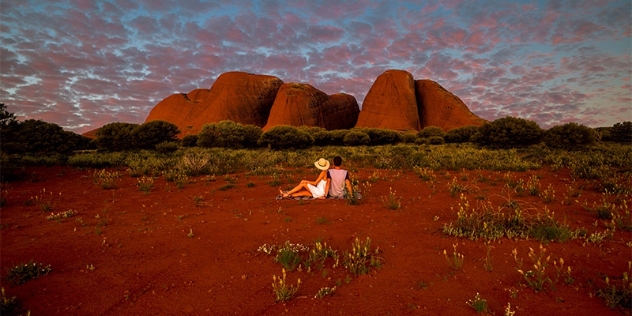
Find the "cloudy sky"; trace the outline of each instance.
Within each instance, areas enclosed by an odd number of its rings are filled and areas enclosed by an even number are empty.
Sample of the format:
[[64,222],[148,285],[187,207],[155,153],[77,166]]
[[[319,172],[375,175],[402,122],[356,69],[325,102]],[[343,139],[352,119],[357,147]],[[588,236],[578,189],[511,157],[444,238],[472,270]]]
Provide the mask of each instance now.
[[413,1],[327,0],[251,1],[199,0],[3,0],[0,4],[0,101],[22,119],[40,119],[80,133],[114,122],[142,123],[156,103],[172,94],[210,87],[221,72],[236,71],[274,75],[286,82],[306,82],[329,94],[343,92],[351,94],[361,103],[377,76],[389,69],[406,69],[417,79],[432,79],[461,98],[474,113],[489,121],[510,115],[536,121],[543,129],[573,121],[590,127],[606,126],[632,119],[632,0],[552,0],[548,1],[422,0]]

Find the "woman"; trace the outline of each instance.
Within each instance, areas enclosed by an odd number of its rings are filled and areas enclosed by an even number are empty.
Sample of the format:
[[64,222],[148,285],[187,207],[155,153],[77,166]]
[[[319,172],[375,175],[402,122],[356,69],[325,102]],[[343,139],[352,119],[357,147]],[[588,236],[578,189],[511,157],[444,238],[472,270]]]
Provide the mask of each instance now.
[[323,199],[327,196],[329,187],[328,182],[327,172],[330,166],[329,161],[323,158],[321,158],[313,164],[321,171],[319,175],[315,181],[303,180],[297,186],[287,192],[279,191],[283,198],[294,197],[312,196],[314,198]]

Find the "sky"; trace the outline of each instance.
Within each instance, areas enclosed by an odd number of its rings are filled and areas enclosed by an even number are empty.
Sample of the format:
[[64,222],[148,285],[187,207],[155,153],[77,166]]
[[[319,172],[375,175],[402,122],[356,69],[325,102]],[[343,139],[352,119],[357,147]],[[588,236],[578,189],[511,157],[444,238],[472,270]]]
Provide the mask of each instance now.
[[360,105],[377,77],[388,69],[405,69],[416,79],[431,79],[461,98],[473,113],[489,121],[509,116],[531,120],[546,128],[573,122],[592,127],[611,126],[617,122],[632,121],[632,0],[556,0],[544,1],[428,0],[406,1],[337,0],[241,1],[218,0],[1,0],[0,5],[0,101],[21,120],[38,119],[59,125],[67,130],[82,133],[113,122],[143,123],[156,103],[175,93],[186,93],[198,88],[210,88],[220,74],[234,70],[276,76],[285,82],[308,83],[328,94],[343,92],[353,95]]

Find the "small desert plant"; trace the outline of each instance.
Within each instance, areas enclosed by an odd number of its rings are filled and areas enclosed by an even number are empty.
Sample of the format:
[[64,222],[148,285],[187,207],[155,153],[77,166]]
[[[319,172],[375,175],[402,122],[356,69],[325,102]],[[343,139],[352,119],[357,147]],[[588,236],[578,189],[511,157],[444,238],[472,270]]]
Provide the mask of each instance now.
[[[564,279],[564,284],[568,285],[572,284],[574,281],[574,279],[571,274],[572,269],[569,265],[565,271],[564,268],[564,262],[563,258],[560,258],[558,262],[558,260],[554,260],[554,266],[556,269],[556,276],[555,283],[557,283],[561,277]],[[558,265],[559,262],[559,267]]]
[[314,245],[314,246],[309,253],[307,260],[305,262],[306,266],[310,267],[314,264],[316,264],[316,268],[320,270],[324,268],[325,261],[329,257],[334,258],[335,262],[333,268],[337,266],[338,259],[338,255],[335,250],[330,247],[328,247],[326,243],[322,244],[318,240]]
[[343,266],[349,270],[353,275],[360,275],[367,274],[371,267],[380,267],[383,258],[378,257],[379,248],[376,248],[375,251],[370,251],[371,240],[368,236],[364,242],[362,242],[356,237],[353,243],[351,252],[347,251],[343,252]]
[[50,265],[45,265],[41,263],[37,263],[33,260],[31,260],[27,263],[21,263],[9,269],[6,278],[8,282],[15,284],[21,284],[31,279],[37,278],[45,275],[49,273],[52,269]]
[[453,244],[453,254],[452,256],[448,256],[447,251],[444,249],[443,253],[450,268],[454,270],[459,270],[463,266],[464,260],[464,255],[460,253],[457,252],[457,244]]
[[529,194],[533,196],[537,196],[539,194],[540,190],[540,186],[539,179],[536,175],[532,175],[528,181],[527,183],[527,187]]
[[552,280],[545,275],[545,270],[550,259],[550,255],[545,257],[546,253],[546,249],[541,244],[539,248],[539,253],[536,253],[533,248],[530,247],[529,256],[533,264],[534,270],[530,270],[524,271],[522,268],[523,259],[517,257],[517,248],[512,251],[513,258],[518,265],[515,269],[522,275],[528,286],[532,288],[535,292],[539,292],[543,290],[546,283],[552,284]]
[[[54,207],[56,203],[55,203],[54,199],[55,195],[50,191],[47,192],[45,188],[39,192],[39,194],[34,197],[30,198],[30,202],[24,204],[29,205],[35,203],[39,206],[42,211],[47,212],[51,211]],[[59,196],[61,196],[61,192],[60,191]]]
[[314,297],[317,298],[321,299],[326,296],[331,295],[333,295],[333,293],[336,289],[335,285],[334,287],[330,288],[331,287],[324,287],[319,289],[319,290]]
[[549,185],[540,195],[541,198],[543,199],[544,203],[549,203],[553,201],[555,197],[555,191],[550,183]]
[[71,209],[69,210],[64,212],[56,213],[51,213],[50,215],[45,218],[48,220],[54,220],[72,217],[73,216],[77,214],[77,211]]
[[5,294],[5,289],[1,287],[0,308],[0,314],[5,315],[13,315],[13,313],[15,313],[19,306],[19,304],[15,296],[13,297],[7,297]]
[[188,175],[195,176],[201,174],[208,166],[211,157],[210,153],[203,150],[193,149],[193,148],[186,151],[182,159],[182,166]]
[[632,271],[632,261],[628,261],[628,271],[624,272],[619,282],[616,282],[616,277],[612,283],[608,276],[605,277],[605,287],[598,289],[596,294],[604,300],[607,306],[611,309],[618,307],[632,310],[632,282],[630,278],[630,274]]
[[142,177],[138,179],[137,184],[140,190],[147,194],[150,192],[154,184],[154,178],[150,176],[142,176]]
[[116,171],[111,172],[104,169],[100,170],[94,170],[93,177],[94,183],[98,184],[104,190],[116,188],[116,181],[119,177],[119,173]]
[[350,195],[345,185],[344,193],[344,197],[347,201],[347,204],[352,205],[359,205],[362,198],[362,193],[367,194],[371,186],[371,184],[367,181],[362,183],[356,178],[352,176],[351,181],[350,179],[352,192]]
[[272,285],[275,296],[277,301],[286,301],[290,299],[295,295],[299,288],[301,282],[299,277],[297,282],[296,287],[292,284],[288,285],[286,279],[286,273],[285,269],[282,269],[282,276],[277,278],[277,276],[273,274],[273,281]]
[[396,191],[395,191],[391,188],[389,188],[389,195],[387,196],[382,196],[381,199],[383,205],[388,209],[393,210],[397,210],[401,208],[401,196],[399,199],[396,195]]
[[309,251],[309,248],[304,246],[300,244],[293,244],[287,241],[282,245],[277,247],[277,251],[275,261],[281,264],[286,270],[292,271],[298,267],[302,260],[300,253]]
[[418,166],[414,166],[413,168],[413,172],[419,176],[422,180],[427,181],[434,180],[436,177],[433,170],[428,168],[423,168]]
[[470,306],[478,313],[487,313],[488,311],[487,301],[485,299],[481,298],[479,293],[476,293],[475,298],[473,299],[468,300],[466,303]]
[[457,179],[455,176],[449,184],[448,182],[448,190],[450,193],[450,197],[454,197],[459,193],[466,192],[467,190],[466,186],[461,184]]

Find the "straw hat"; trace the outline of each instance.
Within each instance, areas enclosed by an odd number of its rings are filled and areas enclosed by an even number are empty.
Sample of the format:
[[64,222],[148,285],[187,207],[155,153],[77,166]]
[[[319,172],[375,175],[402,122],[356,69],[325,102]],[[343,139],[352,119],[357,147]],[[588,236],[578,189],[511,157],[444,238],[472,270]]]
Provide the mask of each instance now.
[[330,162],[327,160],[323,158],[320,158],[319,160],[314,163],[314,164],[318,169],[323,170],[328,170],[330,166]]

